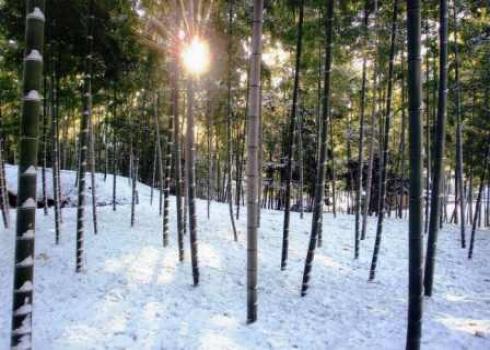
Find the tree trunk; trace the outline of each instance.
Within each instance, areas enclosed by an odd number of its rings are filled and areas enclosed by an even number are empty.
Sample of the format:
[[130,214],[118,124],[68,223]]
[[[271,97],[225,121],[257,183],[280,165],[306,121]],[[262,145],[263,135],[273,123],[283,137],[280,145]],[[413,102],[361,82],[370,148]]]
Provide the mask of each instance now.
[[[8,191],[6,183],[6,178],[4,162],[4,152],[3,147],[4,143],[3,132],[3,126],[2,113],[1,109],[2,107],[1,96],[0,99],[0,200],[3,220],[5,229],[10,227],[10,217],[9,208],[10,210],[8,195]],[[43,120],[46,114],[46,100],[44,100],[43,107],[44,105],[43,114]],[[44,83],[47,81],[44,77]],[[43,90],[46,91],[46,89]]]
[[328,116],[330,111],[330,106],[329,102],[330,94],[331,52],[332,54],[332,34],[334,7],[334,0],[327,1],[327,9],[325,25],[326,36],[325,59],[324,86],[322,118],[321,144],[319,158],[317,164],[315,187],[315,195],[313,211],[311,235],[305,265],[301,291],[301,295],[305,296],[309,285],[310,277],[317,241],[317,237],[319,228],[322,224],[323,209],[325,182],[325,178],[327,155]]
[[[333,216],[336,217],[337,207],[337,194],[336,183],[337,179],[336,170],[336,161],[334,148],[333,131],[334,122],[333,124],[333,117],[329,111],[329,119],[328,123],[330,124],[329,137],[327,136],[330,141],[331,161],[331,165],[332,177],[331,181],[332,197],[332,208]],[[320,231],[318,242],[318,245],[321,246],[322,244],[322,235]]]
[[[468,259],[472,259],[474,247],[475,234],[476,230],[477,223],[477,219],[481,213],[481,205],[482,195],[484,187],[486,175],[487,175],[490,149],[490,145],[487,149],[485,157],[483,172],[480,179],[480,183],[477,197],[475,213],[472,224],[472,228],[468,253]],[[487,140],[490,142],[490,139]]]
[[228,68],[227,76],[228,74],[227,91],[227,119],[226,126],[227,148],[227,174],[228,180],[226,189],[227,195],[226,195],[228,203],[230,218],[233,232],[234,240],[238,242],[237,232],[233,213],[232,178],[232,157],[233,153],[232,146],[232,126],[233,106],[231,86],[232,84],[232,51],[233,29],[233,1],[230,1],[229,6],[229,15],[228,38]]
[[460,224],[461,246],[464,249],[466,244],[465,231],[465,201],[464,190],[463,153],[462,132],[460,96],[459,64],[458,38],[457,5],[454,1],[453,6],[454,36],[454,48],[455,60],[454,64],[455,70],[455,85],[456,122],[456,178],[457,184],[456,186],[459,190],[459,202],[454,204],[459,204],[460,214]]
[[199,280],[198,253],[197,230],[195,196],[195,152],[194,129],[194,84],[193,77],[189,76],[187,83],[187,119],[186,142],[186,173],[188,186],[187,190],[189,217],[189,231],[190,243],[191,257],[192,273],[194,286],[198,286]]
[[93,13],[93,0],[91,0],[89,6],[87,39],[87,45],[85,61],[83,88],[83,112],[81,117],[80,132],[79,136],[80,142],[80,157],[78,191],[77,216],[76,243],[76,273],[81,272],[83,268],[84,246],[84,224],[85,202],[85,188],[87,164],[87,160],[90,156],[88,150],[90,146],[90,122],[92,110],[92,90],[91,85],[92,63],[93,31],[94,16]]
[[56,56],[53,52],[52,57],[52,65],[51,88],[51,115],[52,113],[51,122],[52,152],[51,162],[52,166],[53,194],[53,201],[55,225],[55,243],[59,245],[61,216],[60,199],[58,188],[59,188],[58,165],[58,141],[57,134],[58,112],[56,106],[56,102],[58,94],[56,80],[57,82]]
[[[48,128],[50,111],[49,109],[50,105],[49,103],[50,99],[49,95],[49,81],[48,77],[49,73],[49,65],[44,65],[45,67],[43,81],[44,79],[44,92],[43,115],[43,126],[42,124],[43,141],[42,145],[43,149],[42,176],[42,187],[43,205],[44,215],[48,215],[48,202],[47,193],[46,176],[46,172],[48,152],[48,132],[49,132]],[[46,61],[49,62],[49,58],[46,57]],[[48,53],[44,55],[48,57]],[[47,45],[48,49],[49,51],[49,45]]]
[[161,159],[160,164],[164,165],[163,174],[163,184],[159,186],[163,189],[163,230],[162,234],[163,244],[164,247],[168,246],[169,226],[169,208],[170,204],[169,200],[170,192],[171,172],[172,153],[172,136],[171,131],[173,127],[172,119],[173,118],[169,117],[169,125],[165,134],[165,140],[164,147],[163,151],[165,155],[165,159]]
[[90,112],[89,125],[89,133],[90,139],[89,143],[90,151],[90,161],[91,181],[92,203],[92,213],[94,234],[98,233],[97,208],[96,186],[95,171],[95,161],[96,163],[95,157],[96,153],[95,152],[95,133],[94,129],[93,116],[92,112]]
[[257,236],[259,205],[258,201],[260,189],[258,185],[259,171],[259,153],[258,155],[260,124],[259,125],[261,81],[261,54],[263,7],[263,0],[253,0],[253,7],[252,34],[250,69],[250,83],[249,94],[247,140],[248,144],[247,149],[247,323],[254,323],[257,319],[257,271],[258,265]]
[[378,46],[378,2],[375,0],[374,5],[374,37],[375,35],[374,44],[375,52],[373,72],[373,105],[370,120],[370,132],[369,155],[365,196],[364,198],[363,213],[361,236],[361,240],[364,240],[366,236],[367,226],[367,218],[371,205],[371,197],[373,177],[374,149],[375,129],[376,120],[378,112],[377,108],[378,84],[378,60],[376,56],[376,50]]
[[[425,108],[426,116],[426,140],[425,145],[426,167],[425,197],[425,212],[424,233],[427,233],[428,231],[430,208],[430,201],[431,179],[431,168],[432,164],[431,157],[431,116],[429,100],[430,92],[428,86],[426,86],[426,104]],[[426,85],[428,85],[429,79],[429,56],[427,53],[426,58]],[[429,35],[428,24],[427,20],[426,25],[427,44],[430,40]],[[435,105],[435,99],[433,102]]]
[[420,350],[422,324],[423,288],[423,272],[422,268],[423,256],[423,241],[422,182],[422,121],[421,110],[422,106],[421,65],[421,21],[420,0],[407,0],[407,31],[408,65],[407,83],[408,89],[409,131],[410,186],[409,213],[409,253],[408,312],[406,346],[406,350]]
[[285,171],[286,179],[284,219],[283,224],[282,254],[281,259],[281,270],[285,270],[287,265],[289,240],[290,221],[291,193],[293,168],[294,140],[294,131],[297,123],[296,122],[299,84],[302,44],[302,38],[304,7],[304,0],[299,0],[299,17],[297,26],[295,70],[290,119],[286,157],[286,167]]
[[[113,160],[112,158],[113,164],[113,175],[112,198],[112,205],[113,211],[116,211],[116,201],[117,179],[117,167],[118,163],[117,150],[117,137],[116,130],[117,108],[117,96],[116,89],[114,86],[113,116],[113,124],[112,128],[113,136]],[[130,156],[130,163],[131,167],[133,163],[132,156],[132,150]],[[128,181],[132,176],[132,172],[128,175]],[[129,117],[130,119],[130,114]]]
[[208,92],[208,97],[206,113],[206,123],[207,145],[207,203],[207,215],[208,221],[210,218],[211,196],[211,190],[212,184],[211,186],[212,172],[212,138],[211,117],[210,100],[211,98]]
[[[354,257],[356,260],[359,256],[360,240],[361,236],[360,231],[361,222],[360,221],[362,202],[362,193],[363,167],[364,159],[363,155],[364,143],[365,98],[366,92],[366,58],[364,55],[362,66],[361,100],[360,107],[359,132],[359,138],[358,157],[356,186],[355,221],[355,248]],[[364,5],[363,26],[364,45],[366,45],[368,40],[369,0],[366,0]]]
[[438,108],[436,129],[434,151],[434,167],[433,184],[431,194],[431,205],[429,225],[427,250],[425,267],[424,282],[424,290],[426,296],[432,296],[432,291],[437,238],[439,227],[439,223],[441,212],[441,203],[443,192],[442,184],[444,175],[443,167],[444,163],[445,126],[446,120],[447,86],[447,21],[448,17],[447,10],[447,0],[440,0],[440,26],[439,30],[440,40],[440,61],[439,74],[440,80],[439,89]]
[[32,349],[32,343],[33,276],[34,263],[34,239],[36,208],[36,191],[38,144],[38,122],[41,105],[41,98],[40,93],[43,68],[44,27],[45,19],[44,13],[45,7],[43,0],[27,0],[26,5],[26,16],[24,62],[23,91],[20,150],[18,174],[18,202],[16,233],[12,313],[11,334],[11,348]]
[[383,226],[383,222],[385,214],[385,200],[387,176],[389,143],[389,138],[391,115],[393,84],[392,80],[394,68],[394,61],[396,49],[397,13],[398,15],[398,0],[393,0],[393,7],[391,35],[391,42],[389,58],[388,86],[386,104],[384,131],[383,154],[382,158],[380,159],[381,177],[379,185],[378,218],[374,248],[370,271],[369,278],[370,281],[374,280],[378,256],[381,242]]
[[171,62],[170,69],[171,101],[173,121],[173,152],[175,175],[175,185],[176,207],[177,229],[177,233],[179,256],[179,261],[184,261],[184,243],[183,238],[184,234],[182,202],[182,185],[181,162],[180,139],[179,105],[179,92],[178,88],[179,70],[180,69],[176,58]]

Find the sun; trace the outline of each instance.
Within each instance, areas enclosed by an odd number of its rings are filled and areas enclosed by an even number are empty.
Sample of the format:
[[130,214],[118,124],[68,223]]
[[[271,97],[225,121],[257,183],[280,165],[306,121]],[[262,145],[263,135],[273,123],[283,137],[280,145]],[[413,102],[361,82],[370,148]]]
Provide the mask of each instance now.
[[195,36],[188,44],[184,46],[181,54],[183,63],[185,67],[188,72],[194,75],[200,75],[204,73],[208,70],[210,61],[210,56],[209,47],[207,42]]

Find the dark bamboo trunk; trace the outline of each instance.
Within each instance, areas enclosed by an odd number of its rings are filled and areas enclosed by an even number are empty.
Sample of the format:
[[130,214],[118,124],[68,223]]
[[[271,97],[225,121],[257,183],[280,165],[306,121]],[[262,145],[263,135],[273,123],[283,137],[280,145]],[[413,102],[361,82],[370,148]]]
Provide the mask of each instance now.
[[457,182],[456,187],[459,191],[459,198],[458,202],[460,211],[460,225],[461,247],[465,248],[466,244],[465,231],[465,199],[464,193],[463,150],[462,132],[461,113],[461,106],[460,102],[461,98],[459,74],[459,53],[457,40],[458,39],[457,5],[454,1],[453,6],[454,36],[454,48],[455,60],[454,64],[455,74],[455,93],[456,115],[456,180]]
[[[364,134],[365,112],[366,81],[366,57],[363,57],[362,72],[361,95],[360,107],[359,130],[358,164],[357,169],[355,208],[355,242],[354,257],[356,260],[359,256],[361,233],[361,221],[362,199],[363,166],[364,160],[363,154],[364,146]],[[364,45],[366,46],[368,38],[369,0],[366,0],[364,5],[363,24]]]
[[304,0],[300,0],[298,5],[299,9],[299,17],[297,26],[295,70],[290,119],[286,157],[286,166],[285,173],[286,177],[285,182],[286,187],[285,192],[285,202],[283,228],[282,250],[281,261],[281,270],[285,270],[287,265],[289,241],[291,198],[292,179],[293,169],[294,139],[294,131],[297,123],[296,121],[299,85],[302,44],[302,35],[304,11]]
[[331,67],[332,45],[332,33],[334,9],[334,0],[327,1],[327,9],[325,25],[326,36],[325,61],[323,104],[321,123],[322,123],[321,140],[321,144],[319,158],[317,164],[315,187],[315,197],[314,202],[311,233],[304,271],[301,291],[301,295],[305,296],[309,285],[310,277],[315,251],[317,244],[317,237],[319,228],[322,224],[323,208],[325,181],[327,154],[328,117],[330,110],[330,81]]
[[195,161],[194,118],[194,84],[193,77],[188,77],[187,86],[187,119],[186,142],[186,173],[188,186],[187,191],[189,216],[189,231],[192,273],[194,287],[199,284],[198,250],[197,233],[196,207],[195,200],[196,195],[195,180]]
[[421,114],[422,102],[421,69],[421,17],[420,0],[407,0],[407,32],[408,66],[407,84],[408,90],[409,130],[409,157],[410,185],[408,241],[409,245],[408,306],[408,312],[406,346],[406,350],[420,350],[420,344],[422,328],[423,298],[423,272],[422,268],[423,258],[423,246],[422,177],[422,118]]
[[385,214],[385,201],[386,189],[389,148],[389,140],[392,103],[393,83],[394,60],[396,51],[397,13],[398,15],[398,0],[393,0],[393,9],[391,35],[391,41],[389,59],[388,86],[386,102],[385,120],[384,127],[383,155],[380,160],[381,176],[379,186],[378,217],[375,242],[369,277],[370,281],[374,280],[376,268],[381,242],[383,226],[383,222]]
[[[472,259],[473,255],[475,238],[475,234],[477,226],[477,219],[481,213],[481,209],[482,195],[488,170],[489,155],[490,151],[490,145],[487,149],[485,157],[483,172],[480,178],[480,183],[477,197],[475,213],[473,218],[471,234],[469,247],[468,254],[468,259]],[[488,139],[487,142],[490,143],[490,139]]]
[[92,90],[91,85],[92,63],[93,31],[94,18],[93,11],[93,0],[91,0],[89,5],[88,18],[88,28],[86,37],[87,43],[84,74],[83,89],[83,109],[80,126],[80,132],[79,136],[80,142],[80,156],[78,190],[77,217],[76,238],[76,273],[81,272],[84,266],[84,226],[85,204],[85,191],[87,164],[90,156],[89,150],[90,146],[90,122],[92,110]]
[[235,224],[235,219],[233,213],[233,209],[232,166],[233,155],[232,142],[232,122],[233,112],[232,79],[232,52],[233,30],[233,8],[234,2],[233,0],[229,2],[229,14],[228,37],[228,69],[227,73],[228,77],[227,88],[227,117],[226,121],[227,155],[227,174],[226,197],[228,203],[230,219],[232,227],[234,240],[238,241],[237,231]]
[[43,0],[28,0],[26,3],[25,42],[22,90],[23,95],[22,106],[20,145],[18,176],[18,204],[16,228],[15,253],[11,333],[11,349],[32,349],[32,326],[33,294],[34,246],[36,203],[36,189],[38,145],[38,122],[42,100],[40,95],[43,67],[44,30],[45,18],[44,14],[45,6]]
[[433,283],[437,237],[440,227],[441,206],[443,197],[444,155],[445,131],[446,115],[447,93],[447,23],[448,19],[447,6],[447,0],[440,0],[440,26],[439,30],[440,40],[440,60],[439,75],[440,79],[439,88],[438,108],[434,149],[434,167],[433,184],[431,194],[431,202],[427,249],[424,279],[424,290],[426,296],[431,296]]
[[253,0],[252,36],[250,66],[250,79],[249,100],[247,114],[248,123],[247,134],[247,231],[247,323],[254,323],[257,319],[257,280],[258,258],[257,246],[258,216],[260,211],[259,200],[259,157],[260,109],[261,81],[260,77],[261,71],[261,52],[263,8],[264,3],[263,0]]

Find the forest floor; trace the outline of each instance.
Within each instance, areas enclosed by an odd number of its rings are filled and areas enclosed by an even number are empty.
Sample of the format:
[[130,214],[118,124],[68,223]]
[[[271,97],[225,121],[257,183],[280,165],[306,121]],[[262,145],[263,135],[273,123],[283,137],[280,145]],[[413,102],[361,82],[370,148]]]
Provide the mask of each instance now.
[[[206,201],[197,201],[200,279],[199,287],[193,287],[189,255],[189,236],[185,237],[185,261],[179,264],[177,251],[174,197],[171,197],[170,226],[170,245],[162,247],[162,220],[158,212],[158,194],[150,206],[149,187],[139,184],[139,204],[136,209],[136,225],[130,228],[130,205],[119,205],[115,213],[110,206],[98,207],[99,235],[93,235],[90,205],[86,209],[85,272],[75,274],[75,240],[76,208],[64,208],[60,245],[54,245],[53,210],[46,217],[40,209],[37,214],[33,343],[35,350],[78,349],[351,349],[403,349],[405,342],[407,295],[407,221],[387,218],[385,226],[376,279],[373,283],[367,281],[374,239],[375,220],[370,218],[367,238],[362,242],[360,260],[353,260],[354,217],[350,216],[325,214],[323,226],[324,241],[315,258],[310,288],[306,297],[300,297],[300,287],[312,216],[306,212],[304,219],[293,212],[288,269],[280,272],[281,241],[283,212],[263,210],[259,239],[259,259],[258,322],[246,326],[246,220],[244,207],[238,221],[239,241],[234,243],[227,205],[212,202],[210,220],[206,216]],[[423,349],[490,349],[490,231],[478,230],[473,260],[467,261],[467,251],[460,248],[458,229],[448,224],[440,234],[433,298],[424,300]],[[0,233],[0,350],[9,348],[14,232],[12,228]],[[105,184],[99,176],[99,202],[110,202],[111,176]],[[118,183],[121,204],[128,201],[129,183],[120,176]],[[15,221],[15,213],[12,209],[11,218]],[[64,184],[74,183],[72,178]]]

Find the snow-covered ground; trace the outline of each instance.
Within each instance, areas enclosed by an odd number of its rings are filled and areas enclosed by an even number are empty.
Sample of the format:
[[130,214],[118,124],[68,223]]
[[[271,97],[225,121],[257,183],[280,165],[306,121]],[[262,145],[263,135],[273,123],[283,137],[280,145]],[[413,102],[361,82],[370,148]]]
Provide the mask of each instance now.
[[[162,219],[158,214],[158,200],[149,206],[149,188],[140,184],[140,197],[135,228],[130,227],[130,205],[120,205],[115,213],[110,206],[99,207],[99,236],[92,233],[91,211],[87,209],[86,266],[84,273],[75,274],[75,208],[65,208],[60,245],[54,245],[53,211],[46,217],[40,209],[37,216],[34,313],[34,350],[77,349],[401,349],[405,346],[407,283],[407,221],[387,218],[375,283],[367,281],[373,243],[375,221],[370,219],[368,237],[361,245],[361,259],[353,261],[354,220],[352,216],[326,214],[324,222],[324,245],[317,251],[309,294],[302,299],[299,293],[311,222],[310,213],[302,221],[297,213],[293,214],[288,271],[280,272],[280,255],[283,212],[263,210],[259,244],[259,321],[251,326],[245,324],[246,304],[246,224],[244,207],[238,224],[239,242],[234,242],[226,205],[212,203],[210,221],[206,217],[206,201],[197,201],[199,246],[200,286],[192,287],[188,236],[186,236],[186,257],[184,263],[178,263],[174,197],[171,201],[170,246],[162,247]],[[478,231],[473,261],[467,261],[466,251],[459,248],[457,227],[447,226],[440,235],[433,298],[424,300],[423,349],[490,349],[490,233],[484,230]],[[14,229],[0,232],[0,349],[8,349],[10,323]],[[118,188],[123,203],[130,192],[127,180],[119,177]],[[100,202],[109,201],[111,187],[100,184]]]
[[[60,170],[61,198],[64,207],[74,207],[77,205],[78,191],[75,185],[76,175],[75,171],[69,170]],[[108,205],[112,203],[112,194],[113,178],[112,174],[108,174],[105,182],[103,173],[95,173],[97,206]],[[117,195],[116,202],[122,204],[127,204],[131,202],[131,188],[128,184],[128,177],[116,176],[117,180]],[[18,168],[17,165],[5,164],[5,168],[7,183],[7,188],[9,192],[15,195],[17,194]],[[46,194],[48,199],[53,199],[53,191],[52,180],[53,174],[51,168],[46,168],[45,177],[46,175]],[[39,166],[37,173],[37,200],[41,202],[43,198],[42,185],[42,172]],[[91,180],[90,173],[86,174],[87,194],[91,199]]]

